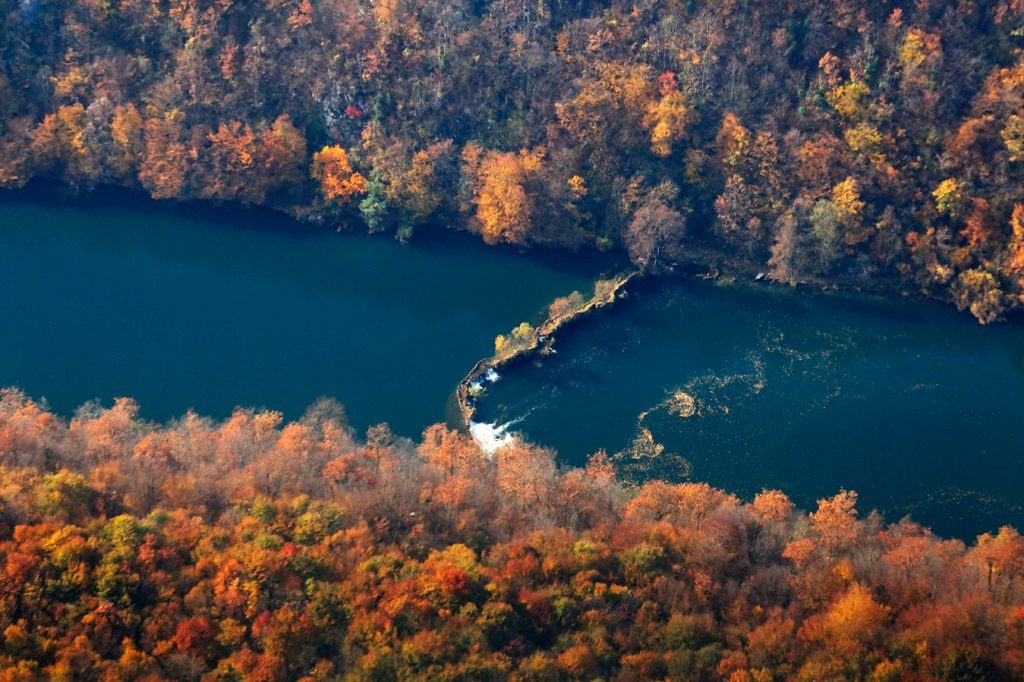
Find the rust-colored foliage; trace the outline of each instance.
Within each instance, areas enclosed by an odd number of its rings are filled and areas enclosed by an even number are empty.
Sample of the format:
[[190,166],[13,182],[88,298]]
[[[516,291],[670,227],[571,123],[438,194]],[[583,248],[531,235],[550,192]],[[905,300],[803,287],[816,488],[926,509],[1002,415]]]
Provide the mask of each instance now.
[[[350,2],[342,1],[119,0],[115,2],[13,3],[0,26],[0,187],[18,187],[41,175],[57,178],[79,190],[110,183],[143,188],[155,197],[268,204],[309,220],[362,220],[368,229],[410,239],[419,225],[433,222],[478,232],[487,242],[626,249],[642,269],[661,265],[688,250],[695,260],[728,274],[767,272],[780,281],[862,286],[868,281],[944,299],[988,322],[1024,305],[1024,280],[1016,270],[1017,242],[1006,228],[1024,190],[1024,61],[1019,43],[1024,20],[1020,1],[883,3],[860,0],[750,2],[548,3],[496,0],[466,8],[437,0]],[[685,235],[675,216],[696,217]]]
[[336,145],[325,147],[313,155],[312,175],[320,184],[320,188],[324,198],[330,201],[343,202],[366,191],[366,178],[351,168],[349,157],[345,149]]
[[951,670],[973,670],[980,679],[1017,679],[1024,675],[1024,539],[1010,527],[980,537],[974,547],[937,538],[908,520],[886,527],[875,514],[859,518],[851,491],[821,500],[815,513],[804,514],[780,491],[765,491],[747,503],[705,484],[624,486],[600,452],[584,469],[558,469],[552,452],[517,442],[487,457],[468,437],[440,426],[427,428],[419,445],[395,439],[385,428],[372,428],[365,442],[355,440],[338,406],[319,402],[298,422],[283,423],[278,413],[238,411],[221,424],[192,415],[164,427],[140,421],[132,400],[83,412],[69,424],[14,390],[0,393],[0,660],[7,680],[81,676],[92,679],[314,679],[335,677],[409,679],[463,677],[603,679],[941,679]]
[[139,180],[155,199],[160,199],[177,197],[183,193],[188,175],[189,159],[188,149],[182,140],[183,132],[181,124],[172,119],[153,119],[146,120],[144,130],[144,150],[139,170]]

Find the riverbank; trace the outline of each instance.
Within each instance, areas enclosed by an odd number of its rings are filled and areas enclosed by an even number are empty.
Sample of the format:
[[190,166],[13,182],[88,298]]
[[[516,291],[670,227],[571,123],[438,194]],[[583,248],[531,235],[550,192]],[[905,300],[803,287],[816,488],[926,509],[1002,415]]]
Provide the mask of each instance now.
[[[510,426],[519,438],[558,451],[562,464],[583,466],[592,453],[604,450],[636,480],[666,479],[704,481],[750,497],[765,487],[783,489],[805,507],[840,487],[861,491],[866,504],[894,520],[907,515],[947,536],[970,537],[1008,523],[1020,526],[1024,515],[1014,483],[1021,475],[1018,447],[1024,427],[1024,408],[1015,398],[1021,388],[1024,332],[1018,323],[984,327],[940,304],[844,292],[823,293],[752,281],[702,281],[696,278],[643,278],[628,285],[629,298],[558,333],[557,352],[538,366],[529,360],[501,372],[502,376],[475,405],[474,423]],[[641,436],[663,447],[664,458],[629,459],[630,449]],[[694,399],[693,413],[675,411],[665,402],[681,391]]]
[[629,282],[641,274],[636,269],[617,274],[613,278],[596,281],[594,291],[588,300],[556,314],[550,314],[545,321],[535,328],[523,322],[509,337],[500,336],[496,342],[495,354],[477,362],[467,375],[457,385],[455,395],[458,417],[457,427],[464,431],[469,429],[475,411],[474,400],[482,391],[482,382],[488,375],[516,361],[535,356],[551,354],[555,338],[555,334],[569,324],[615,302]]
[[[741,496],[705,484],[629,483],[611,475],[600,457],[586,470],[561,466],[556,452],[524,444],[514,456],[487,458],[465,437],[433,426],[419,439],[357,438],[339,410],[299,421],[281,421],[278,413],[241,411],[222,421],[199,416],[162,425],[137,419],[131,399],[109,409],[89,408],[72,423],[17,391],[0,392],[0,487],[5,492],[0,528],[5,563],[0,666],[9,679],[116,679],[327,679],[518,679],[654,679],[751,680],[760,679],[1022,679],[1020,559],[1024,541],[1011,527],[966,542],[947,541],[914,524],[884,525],[856,493],[832,491],[807,507],[776,490]],[[845,654],[861,669],[885,673],[852,675]]]
[[520,253],[512,247],[492,248],[466,234],[438,228],[421,234],[409,244],[355,230],[345,234],[301,224],[269,211],[225,206],[205,214],[196,207],[156,202],[132,193],[107,191],[79,200],[63,200],[39,188],[39,193],[0,192],[0,312],[6,331],[0,338],[0,386],[16,385],[49,399],[52,409],[67,416],[92,399],[108,405],[117,396],[134,395],[144,406],[144,418],[161,421],[176,418],[190,409],[223,419],[237,406],[273,405],[294,420],[322,394],[345,402],[350,422],[362,432],[384,414],[397,435],[414,437],[443,417],[443,408],[458,378],[491,347],[496,331],[531,316],[555,297],[577,288],[585,291],[600,273],[616,271],[621,263],[584,253],[573,259],[548,251]]
[[[16,188],[0,188],[0,197],[25,198],[52,206],[104,207],[115,206],[137,208],[140,204],[151,203],[155,210],[173,213],[190,220],[213,222],[304,236],[326,232],[369,233],[379,238],[395,237],[403,244],[414,242],[422,246],[456,239],[467,244],[480,241],[479,236],[460,220],[450,224],[428,222],[417,226],[415,236],[402,238],[394,234],[372,231],[357,211],[330,214],[324,211],[298,210],[295,205],[258,204],[190,198],[155,201],[140,189],[105,183],[89,189],[76,188],[55,178],[35,178],[24,186]],[[692,277],[729,283],[770,283],[803,291],[819,291],[906,298],[917,301],[936,301],[970,314],[947,289],[923,288],[912,280],[887,273],[838,272],[828,277],[818,277],[805,273],[793,281],[773,280],[766,263],[737,256],[707,243],[701,235],[691,235],[686,241],[684,256],[655,274],[659,277]],[[579,260],[622,264],[626,255],[622,247],[598,248],[593,242],[570,246],[553,242],[532,242],[527,245],[491,244],[487,247],[511,254],[528,254],[532,258],[561,267],[571,264],[576,272],[581,268]],[[993,321],[1024,319],[1024,311],[1010,307],[1003,310]]]

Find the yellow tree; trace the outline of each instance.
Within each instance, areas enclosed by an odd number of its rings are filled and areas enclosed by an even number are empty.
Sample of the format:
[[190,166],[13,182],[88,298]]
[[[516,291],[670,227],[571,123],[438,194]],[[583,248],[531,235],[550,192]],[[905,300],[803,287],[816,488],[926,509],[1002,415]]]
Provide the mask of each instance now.
[[628,147],[632,134],[640,129],[643,115],[656,94],[649,67],[645,65],[629,64],[614,62],[598,62],[589,75],[578,82],[578,92],[572,99],[555,104],[555,110],[560,124],[570,135],[593,150],[603,151],[603,147],[609,143],[616,143],[623,148]]
[[940,183],[932,193],[938,211],[951,217],[955,218],[963,212],[967,202],[960,184],[955,178],[948,178]]
[[998,281],[993,274],[980,268],[972,268],[961,273],[951,287],[951,293],[959,310],[968,310],[983,324],[988,324],[999,319],[1005,308],[1005,298]]
[[860,528],[857,519],[856,505],[857,493],[849,491],[842,491],[832,498],[818,500],[818,510],[810,514],[812,527],[819,535],[822,545],[827,549],[835,551],[851,546],[858,539]]
[[132,103],[115,107],[111,123],[111,134],[114,144],[109,154],[108,162],[113,170],[119,177],[128,178],[132,176],[138,167],[144,153],[143,136],[144,121],[137,108]]
[[977,546],[972,550],[972,554],[985,568],[987,576],[987,583],[989,590],[995,592],[999,587],[1003,593],[1002,598],[1009,602],[1012,598],[1014,590],[1020,586],[1020,580],[1024,573],[1024,541],[1019,532],[1010,527],[1003,526],[996,535],[986,533],[978,537]]
[[748,509],[764,522],[784,522],[792,513],[794,509],[794,504],[783,492],[776,490],[764,490],[756,496],[752,502],[747,505]]
[[272,188],[287,186],[301,182],[304,175],[304,168],[307,161],[306,137],[292,124],[290,117],[286,114],[278,117],[269,129],[265,130],[260,137],[262,170],[266,184]]
[[249,125],[236,120],[227,123],[221,122],[216,130],[207,135],[208,147],[206,154],[207,173],[203,183],[197,183],[197,191],[201,197],[227,200],[240,200],[247,203],[258,203],[264,200],[264,192],[256,172],[258,138]]
[[367,182],[365,177],[353,170],[347,152],[340,145],[324,146],[320,151],[313,155],[312,175],[320,184],[321,192],[328,201],[342,203],[355,196],[365,194]]
[[476,171],[474,200],[481,233],[487,243],[494,244],[502,241],[517,244],[524,244],[532,230],[533,202],[525,186],[528,176],[538,170],[540,165],[540,154],[497,152],[491,151],[484,155]]
[[824,633],[832,651],[852,662],[862,661],[867,649],[875,644],[883,635],[882,629],[889,617],[890,609],[876,600],[869,589],[855,582],[846,593],[835,602],[825,616]]
[[719,161],[723,167],[732,173],[741,173],[748,170],[746,160],[750,157],[753,144],[751,133],[740,121],[734,113],[727,112],[723,118],[721,126],[716,136],[715,144]]
[[47,115],[30,133],[30,149],[31,157],[39,169],[48,170],[58,166],[69,179],[89,179],[93,165],[83,139],[85,116],[85,108],[81,103],[60,106],[56,112]]
[[424,220],[440,206],[443,188],[439,184],[437,178],[437,166],[439,158],[449,154],[452,146],[450,140],[432,145],[413,154],[410,165],[401,178],[401,204],[417,222]]
[[937,100],[938,95],[934,92],[933,75],[943,57],[940,36],[913,28],[908,30],[899,51],[899,59],[902,69],[901,87],[904,91],[917,92],[924,96],[925,103],[930,104]]
[[1024,160],[1024,118],[1018,115],[1009,116],[1003,129],[1000,134],[1010,155],[1008,159],[1012,162]]
[[373,171],[368,188],[368,196],[360,206],[363,211],[379,211],[381,221],[388,208],[397,210],[401,227],[407,232],[428,219],[442,204],[449,179],[448,172],[452,167],[454,145],[450,139],[436,142],[417,151],[410,140],[385,135],[378,123],[370,123],[364,129],[362,135],[363,147]]
[[677,90],[669,90],[657,102],[650,105],[644,120],[644,125],[650,132],[651,150],[657,157],[668,157],[671,153],[673,145],[683,139],[694,117],[694,113],[683,93]]
[[836,208],[840,217],[840,221],[844,229],[844,238],[847,245],[854,246],[867,240],[871,233],[872,226],[864,224],[863,213],[865,203],[861,200],[860,185],[854,177],[848,177],[833,188],[832,197],[832,203]]
[[1012,232],[1007,252],[1006,270],[1018,279],[1018,282],[1024,284],[1024,204],[1017,203],[1014,207],[1010,221]]
[[869,160],[874,167],[881,167],[885,162],[885,156],[882,152],[883,144],[883,136],[876,126],[866,122],[862,122],[844,131],[844,138],[849,148],[857,154]]
[[871,92],[869,86],[852,73],[849,81],[832,89],[826,94],[826,98],[829,103],[842,117],[851,122],[859,122],[865,119],[869,112],[870,96]]

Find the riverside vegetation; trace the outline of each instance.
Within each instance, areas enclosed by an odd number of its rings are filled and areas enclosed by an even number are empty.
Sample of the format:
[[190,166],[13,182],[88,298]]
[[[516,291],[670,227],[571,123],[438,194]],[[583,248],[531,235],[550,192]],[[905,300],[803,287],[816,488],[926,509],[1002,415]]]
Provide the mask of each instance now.
[[420,223],[433,222],[471,229],[490,243],[624,247],[641,269],[657,270],[685,256],[733,271],[766,271],[781,282],[812,281],[920,292],[951,301],[987,323],[1022,305],[1024,266],[1024,57],[1024,6],[1017,0],[949,1],[787,0],[772,3],[683,1],[361,0],[163,0],[50,2],[3,0],[0,17],[0,186],[18,186],[44,175],[83,190],[107,182],[146,190],[154,197],[268,204],[302,217],[333,222],[353,220],[409,238]]
[[[951,302],[986,324],[1024,306],[1024,8],[1020,0],[895,1],[509,0],[75,0],[0,0],[0,187],[20,188],[34,179],[56,179],[69,193],[118,184],[160,199],[259,204],[329,225],[361,224],[408,241],[426,223],[466,229],[490,244],[563,247],[567,259],[587,249],[621,249],[644,275],[696,262],[729,274],[766,272],[774,279],[921,293]],[[133,399],[85,405],[68,420],[16,389],[0,391],[0,680],[70,679],[139,680],[730,680],[1024,680],[1024,538],[1008,526],[965,542],[940,538],[914,522],[858,513],[853,491],[823,497],[809,514],[776,489],[739,498],[705,483],[626,482],[602,450],[570,469],[553,452],[515,438],[488,454],[466,434],[435,424],[412,441],[379,424],[358,437],[339,404],[322,399],[294,422],[273,411],[237,409],[222,422],[191,413],[162,424],[143,420]],[[520,326],[483,364],[505,362],[543,347],[541,337],[589,307],[581,295],[558,302],[543,330]]]
[[440,426],[428,427],[418,442],[396,437],[382,424],[357,440],[338,404],[321,400],[296,422],[284,423],[278,412],[239,410],[220,424],[192,413],[162,426],[140,420],[134,402],[121,398],[110,408],[85,406],[68,422],[15,390],[0,393],[0,679],[275,680],[297,679],[608,680],[1010,680],[1024,677],[1024,538],[1008,527],[968,545],[938,538],[908,520],[887,526],[874,514],[859,517],[851,491],[821,500],[811,514],[799,512],[781,491],[764,491],[747,502],[704,484],[622,484],[601,452],[581,468],[559,469],[552,453],[517,441],[487,457],[470,438]]

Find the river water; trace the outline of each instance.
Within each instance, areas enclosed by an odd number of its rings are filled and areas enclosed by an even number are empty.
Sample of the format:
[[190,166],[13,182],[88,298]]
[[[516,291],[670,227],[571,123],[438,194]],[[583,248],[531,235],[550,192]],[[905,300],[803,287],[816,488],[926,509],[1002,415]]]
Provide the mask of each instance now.
[[[385,420],[401,435],[415,436],[427,425],[443,420],[452,390],[468,369],[493,350],[493,337],[536,315],[555,296],[588,289],[593,278],[616,264],[593,256],[492,249],[467,236],[435,229],[405,246],[385,237],[309,228],[269,212],[158,205],[130,195],[105,192],[83,201],[61,202],[43,190],[0,195],[0,386],[16,385],[68,416],[85,401],[133,395],[147,419],[166,420],[190,410],[222,419],[237,405],[277,409],[292,419],[321,394],[340,399],[358,430]],[[606,449],[630,476],[706,481],[747,498],[764,488],[781,488],[804,508],[842,488],[859,491],[862,509],[879,508],[890,521],[908,515],[944,534],[967,538],[1005,523],[1024,527],[1021,487],[1024,482],[1024,328],[1019,323],[984,327],[947,307],[928,303],[680,281],[634,282],[627,299],[560,332],[554,356],[509,368],[478,403],[477,420],[510,427],[534,441],[556,449],[567,464],[580,464],[597,449]]]
[[469,367],[493,351],[494,336],[537,314],[552,298],[588,286],[606,260],[489,248],[470,236],[442,230],[424,233],[407,246],[386,237],[305,227],[272,212],[160,205],[123,193],[103,192],[84,201],[62,202],[41,191],[0,195],[0,386],[17,386],[67,416],[87,400],[134,396],[145,418],[163,421],[192,410],[222,419],[237,405],[275,409],[294,419],[319,396],[328,395],[344,403],[350,420],[359,430],[386,420],[401,435],[416,437],[425,426],[444,420],[446,401]]
[[843,488],[859,492],[861,509],[879,508],[891,522],[908,515],[942,534],[967,538],[1009,523],[1024,528],[1024,399],[1024,328],[1018,324],[983,327],[949,307],[925,302],[795,292],[774,287],[650,281],[632,284],[630,298],[559,334],[555,355],[510,369],[478,404],[477,420],[510,426],[535,442],[557,449],[564,461],[577,465],[598,448],[606,450],[630,475],[705,481],[748,499],[764,488],[780,488],[806,509]]

